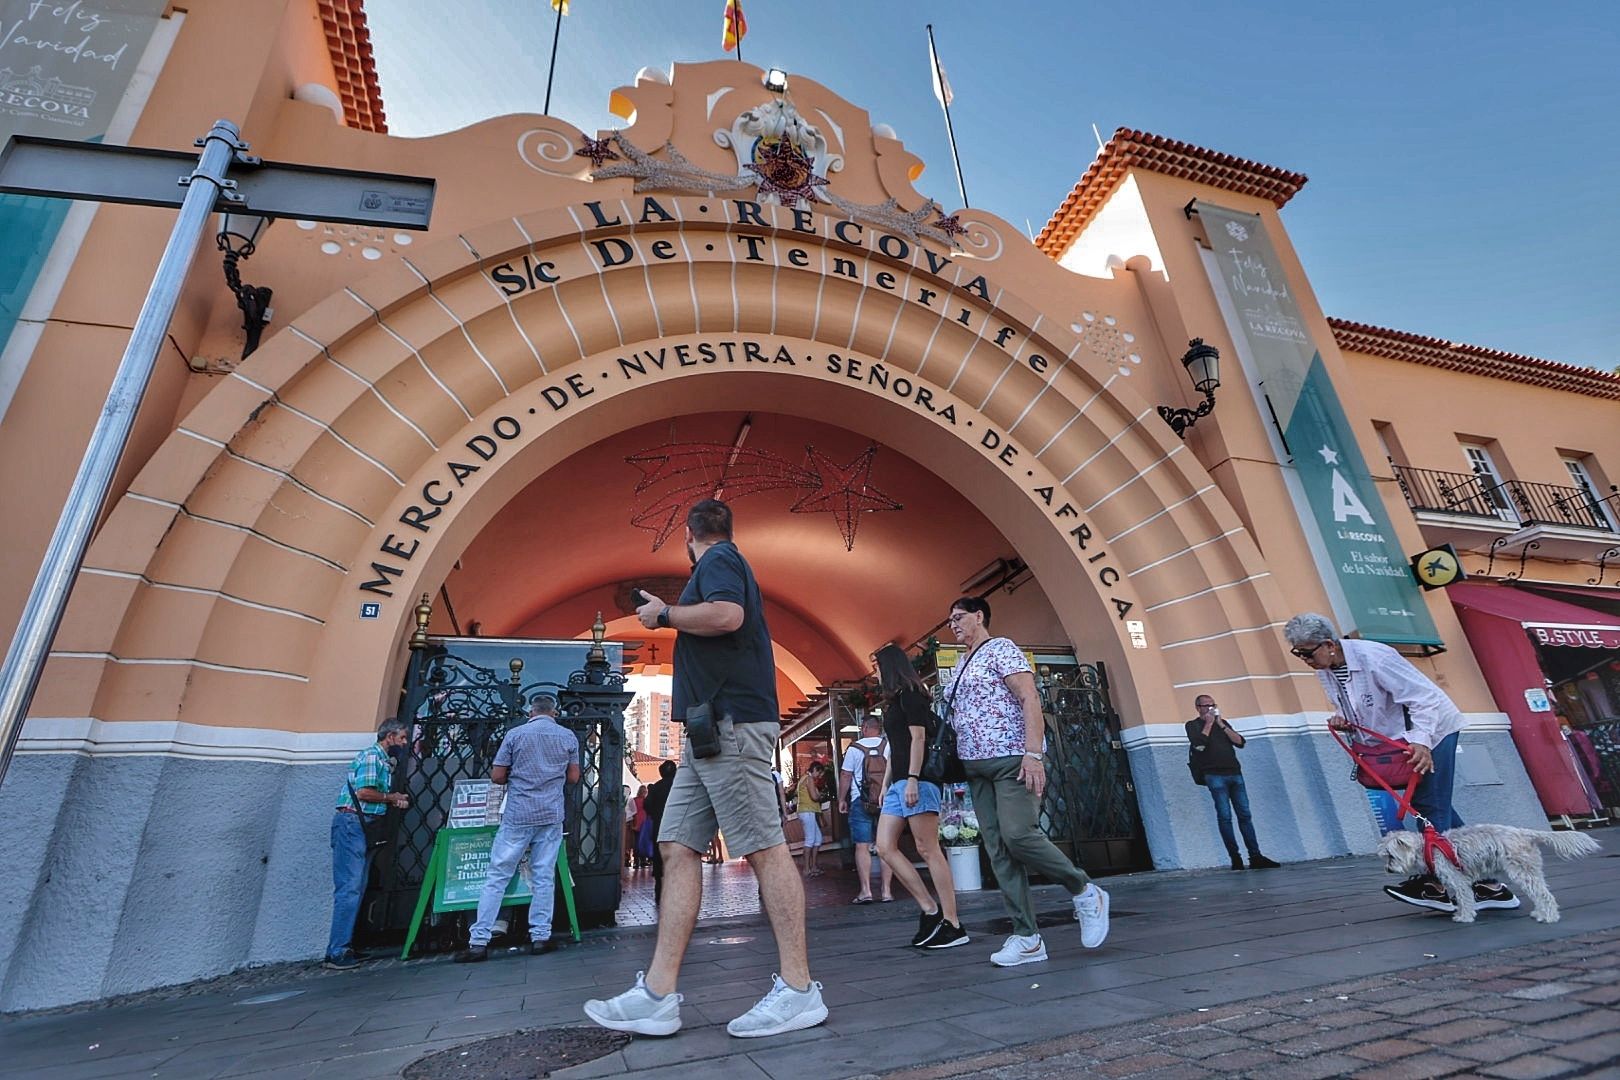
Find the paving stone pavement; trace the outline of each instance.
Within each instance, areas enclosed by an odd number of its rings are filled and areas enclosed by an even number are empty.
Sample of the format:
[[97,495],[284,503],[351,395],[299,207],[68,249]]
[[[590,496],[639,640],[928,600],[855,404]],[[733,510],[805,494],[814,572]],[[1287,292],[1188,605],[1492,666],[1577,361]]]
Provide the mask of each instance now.
[[1620,931],[1611,930],[1489,953],[1456,961],[1428,963],[1405,972],[1365,977],[1015,1046],[938,1064],[867,1075],[892,1080],[1011,1080],[1083,1075],[1160,1080],[1260,1075],[1270,1080],[1347,1077],[1357,1080],[1423,1080],[1440,1077],[1508,1079],[1620,1076]]
[[[968,1059],[953,1075],[1201,1075],[1327,1076],[1378,1068],[1381,1075],[1616,1075],[1620,859],[1607,855],[1548,867],[1565,919],[1548,927],[1516,912],[1487,912],[1471,927],[1391,902],[1378,889],[1391,880],[1369,859],[1328,860],[1261,872],[1154,872],[1110,879],[1115,926],[1102,949],[1082,950],[1066,895],[1051,886],[1035,890],[1052,959],[1015,969],[995,969],[986,959],[1009,930],[996,894],[965,894],[960,901],[972,944],[940,953],[909,949],[916,908],[908,903],[810,910],[811,963],[832,1012],[825,1026],[769,1040],[731,1040],[722,1026],[762,994],[777,963],[769,929],[758,916],[703,922],[682,971],[684,1029],[672,1039],[637,1039],[618,1053],[553,1075],[732,1078],[815,1076],[827,1080]],[[600,930],[548,957],[504,953],[484,965],[453,965],[440,958],[374,962],[355,972],[281,971],[276,979],[219,980],[202,989],[158,992],[115,1005],[0,1017],[0,1076],[63,1080],[110,1077],[379,1080],[428,1052],[493,1034],[582,1022],[581,1002],[623,990],[651,957],[652,928]]]

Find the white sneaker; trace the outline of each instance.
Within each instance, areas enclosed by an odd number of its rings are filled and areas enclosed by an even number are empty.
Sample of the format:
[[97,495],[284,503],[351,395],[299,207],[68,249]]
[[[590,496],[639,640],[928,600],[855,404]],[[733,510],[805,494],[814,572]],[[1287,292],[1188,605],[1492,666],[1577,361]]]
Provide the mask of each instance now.
[[1030,963],[1047,961],[1048,955],[1043,939],[1038,935],[1025,936],[1011,935],[1006,940],[1002,948],[991,956],[991,963],[1001,967],[1010,967]]
[[671,993],[661,998],[655,996],[645,987],[644,972],[638,972],[634,986],[618,996],[605,1000],[591,999],[583,1007],[587,1017],[597,1024],[609,1029],[653,1036],[673,1035],[682,1026],[678,1009],[684,997],[678,993]]
[[822,983],[812,982],[806,991],[795,990],[773,972],[773,988],[747,1012],[728,1023],[727,1030],[730,1035],[741,1038],[767,1037],[815,1026],[825,1021],[828,1011],[821,997]]
[[1083,946],[1087,948],[1097,948],[1104,942],[1109,932],[1109,918],[1110,902],[1109,893],[1091,882],[1082,893],[1074,897],[1073,903],[1076,916],[1081,925],[1081,937]]

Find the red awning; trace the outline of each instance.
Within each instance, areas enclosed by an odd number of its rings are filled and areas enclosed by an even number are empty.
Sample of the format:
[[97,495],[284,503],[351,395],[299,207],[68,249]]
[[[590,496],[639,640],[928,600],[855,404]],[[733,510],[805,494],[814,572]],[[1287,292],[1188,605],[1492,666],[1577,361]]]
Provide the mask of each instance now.
[[1532,640],[1541,646],[1610,649],[1620,649],[1620,617],[1509,586],[1479,583],[1459,583],[1448,588],[1448,595],[1456,606],[1517,622],[1528,631]]
[[1513,741],[1547,814],[1587,814],[1593,810],[1576,773],[1577,766],[1560,732],[1556,713],[1549,706],[1545,690],[1548,685],[1533,640],[1547,646],[1620,648],[1620,619],[1507,585],[1465,582],[1446,588],[1496,705],[1509,716]]

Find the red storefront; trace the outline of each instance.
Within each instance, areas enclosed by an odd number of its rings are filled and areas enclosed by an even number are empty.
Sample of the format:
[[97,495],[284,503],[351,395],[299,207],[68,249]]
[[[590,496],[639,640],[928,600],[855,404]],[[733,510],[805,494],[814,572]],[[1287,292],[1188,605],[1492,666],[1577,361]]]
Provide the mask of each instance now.
[[[1620,616],[1517,585],[1465,582],[1447,590],[1497,704],[1510,717],[1512,736],[1547,815],[1587,816],[1600,811],[1594,800],[1612,807],[1620,804],[1620,623]],[[1560,718],[1571,723],[1571,739],[1561,731]],[[1585,594],[1560,589],[1560,594],[1587,600]],[[1594,594],[1592,603],[1609,605]]]

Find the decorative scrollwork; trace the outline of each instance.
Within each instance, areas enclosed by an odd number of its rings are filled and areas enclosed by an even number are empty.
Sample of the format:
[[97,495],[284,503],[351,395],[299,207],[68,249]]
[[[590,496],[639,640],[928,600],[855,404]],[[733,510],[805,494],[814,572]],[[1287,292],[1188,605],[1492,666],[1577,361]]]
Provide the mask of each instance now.
[[1620,544],[1609,548],[1602,553],[1599,560],[1597,577],[1587,579],[1587,584],[1596,585],[1602,585],[1606,572],[1607,563],[1611,558],[1620,557]]
[[1490,577],[1494,566],[1494,562],[1498,551],[1507,544],[1509,536],[1500,536],[1490,544],[1488,563],[1484,570],[1475,572],[1475,576]]
[[517,155],[525,165],[541,173],[565,177],[584,178],[589,172],[586,162],[576,156],[576,147],[573,138],[563,132],[548,128],[534,128],[521,133],[516,142]]

